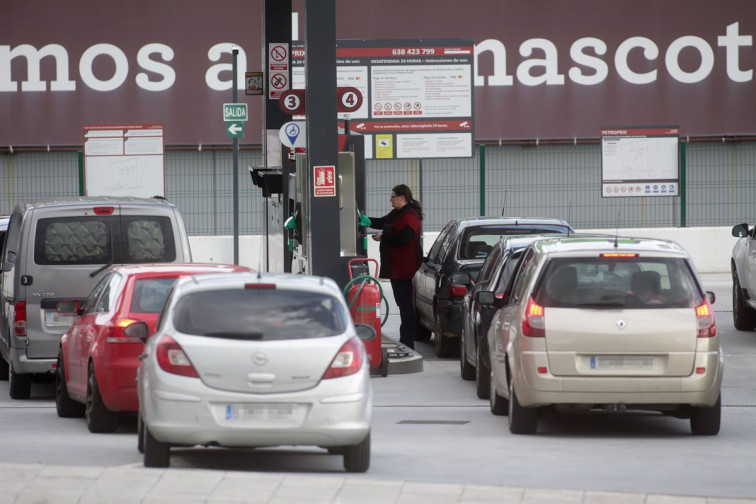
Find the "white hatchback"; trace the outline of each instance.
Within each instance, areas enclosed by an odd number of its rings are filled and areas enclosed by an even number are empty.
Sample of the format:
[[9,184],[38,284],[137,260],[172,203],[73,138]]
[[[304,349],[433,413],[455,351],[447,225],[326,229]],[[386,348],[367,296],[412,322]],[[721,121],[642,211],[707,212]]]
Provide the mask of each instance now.
[[139,418],[139,448],[144,454],[144,465],[150,467],[168,467],[171,446],[262,447],[284,445],[307,445],[323,447],[330,453],[343,455],[345,469],[350,472],[364,472],[369,468],[372,391],[365,348],[360,338],[375,337],[375,332],[367,326],[354,326],[340,290],[333,280],[305,275],[240,273],[199,276],[177,280],[167,300],[155,334],[147,340],[138,372]]
[[[539,410],[547,406],[574,411],[597,409],[612,411],[651,410],[689,419],[693,434],[716,435],[720,428],[723,359],[712,308],[714,294],[703,291],[689,255],[675,243],[662,240],[593,237],[544,239],[534,242],[523,255],[513,282],[491,324],[488,334],[491,364],[491,411],[496,414],[508,414],[512,433],[536,433]],[[482,302],[493,302],[493,293],[485,293]]]

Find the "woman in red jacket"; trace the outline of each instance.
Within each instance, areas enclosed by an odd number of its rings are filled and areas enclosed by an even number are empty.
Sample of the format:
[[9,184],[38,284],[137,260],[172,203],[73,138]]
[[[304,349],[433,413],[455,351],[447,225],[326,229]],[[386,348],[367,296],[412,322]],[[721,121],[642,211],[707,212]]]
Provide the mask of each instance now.
[[416,317],[413,298],[412,279],[422,262],[423,254],[420,237],[422,232],[421,223],[423,216],[421,203],[413,199],[411,190],[407,185],[399,184],[392,189],[391,199],[392,211],[382,218],[371,218],[371,227],[382,231],[372,236],[375,241],[381,241],[379,246],[381,263],[379,277],[390,279],[395,300],[400,312],[400,342],[410,348],[414,348],[416,328]]

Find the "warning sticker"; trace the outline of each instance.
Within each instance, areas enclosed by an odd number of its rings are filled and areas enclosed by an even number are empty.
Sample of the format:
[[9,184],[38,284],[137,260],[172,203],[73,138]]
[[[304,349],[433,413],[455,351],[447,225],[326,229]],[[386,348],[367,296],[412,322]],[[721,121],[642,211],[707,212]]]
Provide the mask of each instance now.
[[314,188],[313,195],[316,197],[336,197],[335,172],[335,166],[314,166]]

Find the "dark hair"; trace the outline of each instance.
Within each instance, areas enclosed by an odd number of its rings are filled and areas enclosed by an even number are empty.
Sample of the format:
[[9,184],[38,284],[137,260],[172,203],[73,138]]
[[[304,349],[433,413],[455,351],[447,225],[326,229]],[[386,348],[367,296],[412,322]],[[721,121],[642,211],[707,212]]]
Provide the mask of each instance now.
[[421,220],[422,220],[424,216],[421,203],[413,198],[411,189],[407,185],[403,184],[399,184],[392,188],[392,192],[397,196],[403,196],[409,205],[413,207],[418,214]]

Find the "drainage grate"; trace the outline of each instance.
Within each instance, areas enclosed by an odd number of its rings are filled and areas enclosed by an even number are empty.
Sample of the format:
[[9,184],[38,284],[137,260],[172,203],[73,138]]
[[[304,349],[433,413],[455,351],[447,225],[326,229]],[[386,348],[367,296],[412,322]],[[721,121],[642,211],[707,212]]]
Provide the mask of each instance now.
[[469,423],[469,421],[445,420],[403,420],[396,423],[399,424],[404,424],[427,425],[463,425]]

